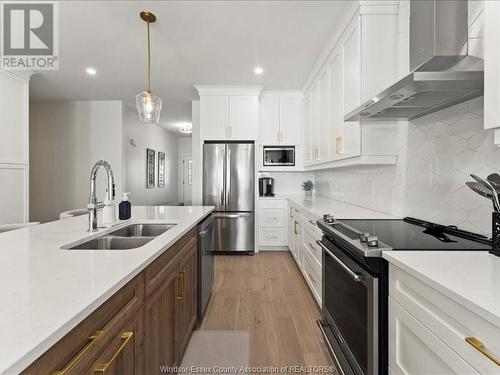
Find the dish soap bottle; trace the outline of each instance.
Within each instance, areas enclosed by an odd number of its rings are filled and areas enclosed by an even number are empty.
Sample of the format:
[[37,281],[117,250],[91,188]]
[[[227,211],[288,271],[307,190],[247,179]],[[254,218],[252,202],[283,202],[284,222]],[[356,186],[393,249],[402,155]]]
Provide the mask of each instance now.
[[127,220],[131,218],[131,203],[128,196],[129,196],[130,192],[124,192],[126,193],[122,193],[122,200],[119,205],[119,219],[122,220]]

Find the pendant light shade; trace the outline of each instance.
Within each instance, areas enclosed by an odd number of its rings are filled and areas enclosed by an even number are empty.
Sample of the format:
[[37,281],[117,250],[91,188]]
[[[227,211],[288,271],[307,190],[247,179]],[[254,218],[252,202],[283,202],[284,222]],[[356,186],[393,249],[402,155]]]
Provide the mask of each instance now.
[[159,122],[162,105],[162,99],[158,96],[154,95],[149,91],[144,91],[136,96],[136,104],[140,120],[145,123],[149,123],[158,124]]
[[140,94],[136,95],[136,104],[140,121],[146,123],[159,124],[160,115],[162,106],[162,99],[158,96],[151,93],[151,50],[150,27],[150,23],[156,22],[156,17],[153,13],[143,11],[140,14],[141,19],[147,23],[147,73],[148,89]]

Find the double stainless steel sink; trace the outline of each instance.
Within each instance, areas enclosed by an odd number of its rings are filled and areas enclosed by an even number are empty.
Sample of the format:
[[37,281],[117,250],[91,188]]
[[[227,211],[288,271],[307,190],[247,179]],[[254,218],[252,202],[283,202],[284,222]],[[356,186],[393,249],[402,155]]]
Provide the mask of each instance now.
[[177,224],[151,224],[133,224],[123,227],[111,232],[77,245],[76,246],[62,247],[69,250],[124,250],[138,248],[148,243],[158,236],[173,228]]

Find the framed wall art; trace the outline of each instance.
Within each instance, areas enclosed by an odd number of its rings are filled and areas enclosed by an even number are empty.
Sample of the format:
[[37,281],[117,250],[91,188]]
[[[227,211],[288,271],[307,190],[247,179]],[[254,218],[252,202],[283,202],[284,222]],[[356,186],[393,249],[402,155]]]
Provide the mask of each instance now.
[[153,188],[155,185],[155,150],[151,149],[148,148],[146,152],[146,188]]
[[164,187],[165,185],[166,165],[165,157],[165,153],[159,151],[158,154],[158,187]]

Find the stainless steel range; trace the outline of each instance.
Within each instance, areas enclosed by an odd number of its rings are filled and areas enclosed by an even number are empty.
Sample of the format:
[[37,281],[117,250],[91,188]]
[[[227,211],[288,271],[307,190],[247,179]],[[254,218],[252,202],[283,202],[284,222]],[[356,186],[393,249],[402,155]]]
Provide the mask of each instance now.
[[388,363],[388,264],[382,257],[382,251],[409,251],[413,250],[426,251],[455,251],[466,250],[491,251],[491,239],[481,235],[460,230],[454,226],[445,226],[412,218],[392,220],[335,220],[329,215],[325,215],[323,220],[317,222],[323,233],[322,241],[317,241],[323,250],[323,293],[322,320],[318,322],[334,359],[341,374],[350,375],[382,375],[387,373]]

